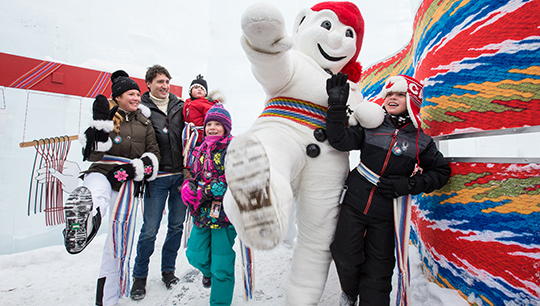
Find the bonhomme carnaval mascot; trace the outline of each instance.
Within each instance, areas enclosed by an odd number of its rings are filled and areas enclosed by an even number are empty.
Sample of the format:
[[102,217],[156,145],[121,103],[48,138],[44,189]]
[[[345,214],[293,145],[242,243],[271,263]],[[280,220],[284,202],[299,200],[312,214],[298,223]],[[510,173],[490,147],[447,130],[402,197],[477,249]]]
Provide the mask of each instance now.
[[[364,127],[378,126],[380,122],[371,122],[369,111],[377,112],[382,119],[382,109],[374,103],[363,103],[358,84],[361,73],[360,64],[356,62],[363,41],[364,21],[356,5],[349,2],[323,2],[300,12],[296,18],[292,37],[287,35],[283,17],[280,11],[270,4],[260,3],[251,6],[243,13],[241,25],[243,32],[241,43],[251,64],[254,76],[264,89],[267,96],[266,105],[261,115],[245,133],[235,138],[230,144],[226,158],[226,175],[229,189],[224,201],[225,209],[239,236],[246,245],[260,250],[271,249],[280,243],[286,235],[291,207],[295,201],[298,233],[286,295],[288,305],[317,305],[323,292],[331,259],[329,248],[336,226],[341,190],[349,170],[348,153],[334,150],[326,140],[325,123],[328,96],[326,90],[327,78],[340,71],[349,75],[350,84],[349,107],[357,112],[349,119],[351,125],[360,122]],[[359,112],[357,107],[372,104],[373,108],[368,107]]]

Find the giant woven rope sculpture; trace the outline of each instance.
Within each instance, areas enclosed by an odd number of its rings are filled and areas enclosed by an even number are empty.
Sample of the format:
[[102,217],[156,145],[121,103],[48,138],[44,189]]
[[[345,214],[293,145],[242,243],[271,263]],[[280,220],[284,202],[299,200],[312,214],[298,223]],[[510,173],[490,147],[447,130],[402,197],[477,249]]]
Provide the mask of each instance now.
[[[388,75],[403,74],[412,75],[424,84],[424,102],[422,106],[423,128],[431,136],[452,135],[465,132],[497,130],[540,126],[540,0],[522,1],[460,1],[426,0],[419,7],[414,23],[414,32],[410,43],[396,55],[367,69],[360,83],[366,97],[374,101]],[[452,176],[449,182],[443,189],[416,197],[412,209],[412,240],[419,248],[426,276],[440,285],[458,290],[472,305],[540,305],[540,164],[524,162],[520,163],[451,162]]]

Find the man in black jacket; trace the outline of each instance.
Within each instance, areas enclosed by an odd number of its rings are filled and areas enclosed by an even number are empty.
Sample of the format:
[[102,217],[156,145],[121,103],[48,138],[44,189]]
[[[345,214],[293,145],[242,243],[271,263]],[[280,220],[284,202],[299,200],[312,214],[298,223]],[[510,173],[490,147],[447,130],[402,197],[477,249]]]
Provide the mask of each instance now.
[[157,179],[149,183],[144,197],[143,222],[137,246],[137,254],[133,271],[134,282],[131,291],[131,299],[138,300],[144,298],[150,257],[153,253],[157,233],[159,229],[166,203],[168,198],[168,226],[167,235],[162,250],[161,263],[162,279],[169,290],[179,280],[174,274],[176,260],[181,241],[186,208],[182,201],[180,192],[176,189],[183,181],[182,131],[184,126],[182,111],[184,102],[169,91],[171,77],[167,69],[159,65],[155,65],[147,69],[145,80],[149,90],[142,95],[140,102],[151,110],[150,119],[154,128],[156,138],[160,148],[162,158]]

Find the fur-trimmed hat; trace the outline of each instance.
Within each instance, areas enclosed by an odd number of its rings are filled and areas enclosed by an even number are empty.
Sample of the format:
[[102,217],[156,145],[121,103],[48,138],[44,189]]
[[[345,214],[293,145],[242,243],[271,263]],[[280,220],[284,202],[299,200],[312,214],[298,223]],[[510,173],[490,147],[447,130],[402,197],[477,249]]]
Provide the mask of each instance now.
[[423,85],[417,80],[411,77],[404,75],[395,76],[389,77],[386,81],[380,94],[381,99],[385,99],[387,94],[390,92],[399,92],[406,93],[407,110],[413,124],[417,128],[419,128],[421,124],[421,120],[420,111],[421,106],[423,97]]
[[135,89],[140,92],[140,88],[136,82],[129,78],[129,76],[124,70],[118,70],[111,74],[112,88],[111,86],[112,96],[113,99],[118,96],[129,90]]
[[200,73],[191,83],[191,84],[189,88],[189,93],[191,97],[191,91],[194,86],[198,85],[202,87],[204,87],[203,88],[205,92],[205,96],[209,95],[208,94],[208,89],[207,82],[203,77]]
[[229,112],[225,109],[221,103],[215,103],[208,111],[205,118],[204,123],[204,127],[210,121],[217,121],[223,126],[225,131],[224,136],[229,136],[232,128],[232,121]]
[[310,9],[314,11],[319,11],[327,9],[333,11],[338,17],[341,23],[351,27],[354,29],[356,36],[356,52],[349,62],[344,67],[341,71],[345,74],[348,74],[348,79],[355,83],[359,82],[362,70],[361,64],[357,62],[358,55],[361,49],[364,35],[364,20],[358,8],[355,4],[346,1],[338,2],[329,1],[318,3]]

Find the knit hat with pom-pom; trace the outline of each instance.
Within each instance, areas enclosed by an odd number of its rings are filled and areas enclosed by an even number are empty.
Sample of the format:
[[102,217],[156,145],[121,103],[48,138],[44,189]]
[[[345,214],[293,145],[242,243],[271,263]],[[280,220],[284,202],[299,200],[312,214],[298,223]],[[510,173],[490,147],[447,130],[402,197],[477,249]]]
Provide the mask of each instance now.
[[200,73],[191,83],[190,87],[189,88],[189,93],[191,97],[191,91],[194,86],[200,86],[204,89],[205,93],[205,96],[208,95],[208,87],[207,82]]
[[229,112],[225,109],[221,103],[216,103],[209,109],[206,115],[204,122],[204,127],[210,121],[216,121],[220,123],[224,128],[224,136],[229,136],[232,128],[232,120]]
[[132,80],[126,72],[122,70],[118,70],[111,74],[112,87],[111,90],[113,99],[121,95],[125,92],[129,90],[135,89],[140,92],[140,88],[136,82]]

